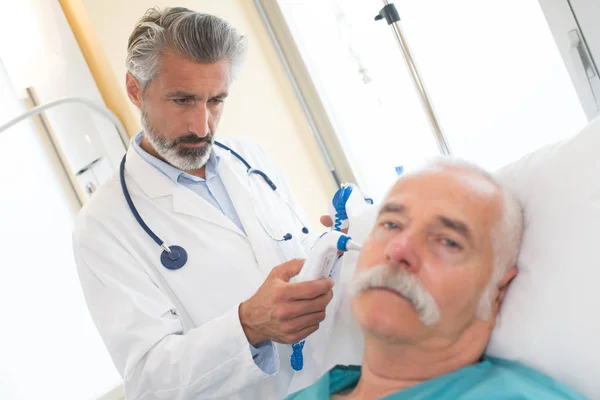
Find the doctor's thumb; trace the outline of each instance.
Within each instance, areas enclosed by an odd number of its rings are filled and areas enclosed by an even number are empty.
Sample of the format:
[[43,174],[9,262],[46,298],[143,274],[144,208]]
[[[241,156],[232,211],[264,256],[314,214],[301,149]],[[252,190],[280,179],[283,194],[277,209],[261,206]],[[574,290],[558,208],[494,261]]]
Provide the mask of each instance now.
[[272,269],[270,276],[275,277],[284,281],[288,282],[294,277],[299,274],[304,264],[305,259],[294,259],[287,262],[277,266]]

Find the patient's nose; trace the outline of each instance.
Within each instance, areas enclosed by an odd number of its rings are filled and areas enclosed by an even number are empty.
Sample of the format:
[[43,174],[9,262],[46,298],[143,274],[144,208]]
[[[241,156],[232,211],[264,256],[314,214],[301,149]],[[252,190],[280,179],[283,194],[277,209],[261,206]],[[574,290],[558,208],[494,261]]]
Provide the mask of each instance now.
[[402,232],[391,238],[387,244],[385,251],[385,257],[389,264],[405,268],[412,272],[416,273],[420,268],[420,260],[417,249],[417,241],[414,236],[407,232]]

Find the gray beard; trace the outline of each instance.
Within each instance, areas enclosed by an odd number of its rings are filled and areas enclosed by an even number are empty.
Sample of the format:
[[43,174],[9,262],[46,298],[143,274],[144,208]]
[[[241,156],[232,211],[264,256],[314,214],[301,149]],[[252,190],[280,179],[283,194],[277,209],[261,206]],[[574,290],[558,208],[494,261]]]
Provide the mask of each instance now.
[[152,126],[143,107],[142,106],[141,120],[145,135],[152,146],[155,150],[166,162],[179,169],[185,171],[190,171],[199,169],[205,166],[211,155],[214,139],[213,135],[209,132],[203,140],[206,144],[201,147],[191,147],[187,148],[177,146],[181,143],[198,143],[200,142],[195,135],[191,134],[174,139],[167,139],[161,136]]

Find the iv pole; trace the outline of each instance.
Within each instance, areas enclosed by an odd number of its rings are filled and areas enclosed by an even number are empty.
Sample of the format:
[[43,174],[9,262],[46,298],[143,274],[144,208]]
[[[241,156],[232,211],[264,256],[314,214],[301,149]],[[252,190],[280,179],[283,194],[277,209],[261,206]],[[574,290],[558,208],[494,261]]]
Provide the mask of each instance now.
[[387,0],[383,0],[385,5],[381,10],[379,14],[375,17],[375,22],[384,19],[391,26],[410,72],[414,84],[426,113],[431,128],[437,143],[440,153],[444,155],[450,155],[451,153],[448,142],[443,132],[434,108],[415,62],[411,51],[399,23],[400,17],[395,5]]

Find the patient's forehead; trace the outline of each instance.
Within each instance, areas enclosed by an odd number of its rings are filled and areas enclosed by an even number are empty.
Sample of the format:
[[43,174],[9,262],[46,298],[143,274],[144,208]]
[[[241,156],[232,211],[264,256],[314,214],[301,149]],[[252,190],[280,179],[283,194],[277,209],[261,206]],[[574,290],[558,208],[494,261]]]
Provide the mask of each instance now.
[[406,175],[398,180],[389,192],[388,196],[408,187],[422,191],[431,191],[437,187],[441,191],[460,191],[473,196],[478,195],[489,198],[500,195],[500,189],[492,180],[478,172],[469,170],[458,166],[430,166],[414,173]]
[[389,192],[382,203],[383,205],[392,203],[407,208],[417,208],[422,212],[429,211],[449,217],[458,217],[470,220],[469,222],[476,223],[482,228],[489,228],[501,216],[502,208],[502,198],[500,189],[494,182],[478,173],[454,167],[440,167],[409,175],[398,180]]

